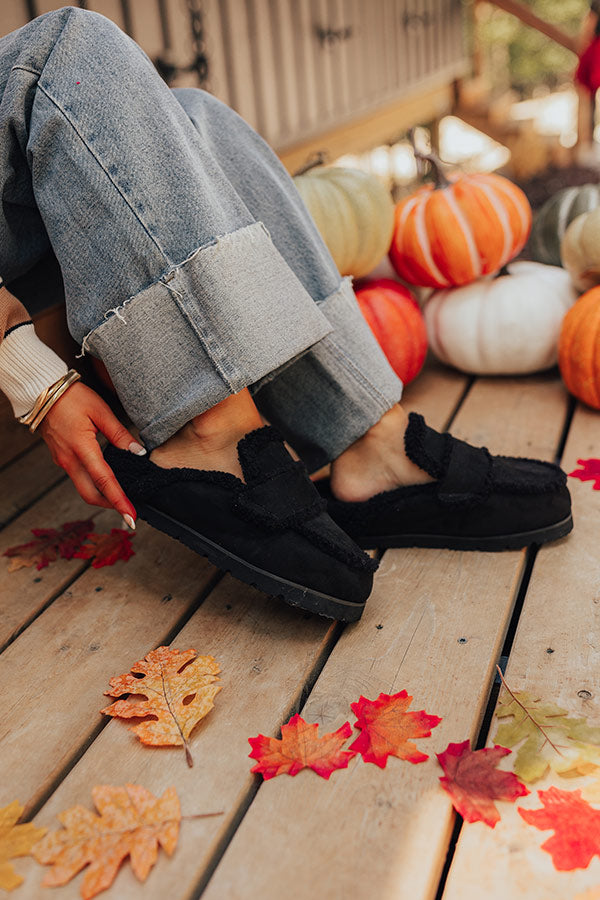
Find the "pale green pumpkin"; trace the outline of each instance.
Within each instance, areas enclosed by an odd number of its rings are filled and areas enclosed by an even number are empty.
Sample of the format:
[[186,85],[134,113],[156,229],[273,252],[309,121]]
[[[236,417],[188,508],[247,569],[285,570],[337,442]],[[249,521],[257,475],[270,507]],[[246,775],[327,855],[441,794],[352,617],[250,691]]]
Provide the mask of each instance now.
[[600,283],[600,207],[574,219],[569,226],[566,231],[561,244],[561,252],[562,264],[569,273],[576,287],[581,291],[586,291]]
[[567,228],[575,218],[600,206],[600,184],[586,184],[580,186],[568,187],[559,191],[546,202],[535,216],[528,245],[528,250],[531,258],[545,264],[557,266],[561,265],[560,246]]
[[378,178],[361,171],[347,168],[333,167],[315,169],[295,177],[294,182],[341,274],[359,277],[369,274],[386,254],[390,245],[394,223],[394,206],[389,192]]

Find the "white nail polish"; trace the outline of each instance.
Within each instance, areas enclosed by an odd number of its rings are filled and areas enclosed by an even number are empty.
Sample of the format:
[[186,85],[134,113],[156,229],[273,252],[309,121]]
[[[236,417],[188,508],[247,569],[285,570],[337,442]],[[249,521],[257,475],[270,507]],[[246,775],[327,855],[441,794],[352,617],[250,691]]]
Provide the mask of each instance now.
[[128,526],[131,530],[135,531],[136,529],[136,525],[134,519],[128,514],[123,515],[123,520],[126,526]]
[[146,455],[147,451],[142,445],[135,441],[132,441],[129,445],[127,449],[136,455],[141,456]]

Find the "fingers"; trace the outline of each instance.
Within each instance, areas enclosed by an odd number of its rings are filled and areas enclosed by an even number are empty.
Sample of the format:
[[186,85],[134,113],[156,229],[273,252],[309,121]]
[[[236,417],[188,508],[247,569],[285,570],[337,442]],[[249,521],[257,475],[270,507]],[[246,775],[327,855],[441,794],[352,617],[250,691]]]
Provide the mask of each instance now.
[[112,508],[112,504],[97,490],[85,468],[80,464],[66,470],[80,496],[88,504],[104,508]]
[[146,450],[122,424],[113,413],[109,406],[98,397],[98,402],[93,411],[93,419],[94,423],[98,429],[112,444],[120,449],[128,450],[138,455],[146,455]]
[[81,448],[79,458],[95,490],[116,510],[125,518],[126,516],[135,523],[136,511],[119,484],[111,469],[105,461],[99,446],[95,440],[91,443]]

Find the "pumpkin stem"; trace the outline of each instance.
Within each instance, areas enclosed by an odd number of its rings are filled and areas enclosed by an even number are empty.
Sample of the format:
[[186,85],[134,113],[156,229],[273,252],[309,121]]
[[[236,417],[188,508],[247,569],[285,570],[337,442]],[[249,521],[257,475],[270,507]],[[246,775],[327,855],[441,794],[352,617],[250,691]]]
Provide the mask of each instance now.
[[429,162],[435,179],[435,188],[445,188],[451,185],[442,168],[443,164],[437,155],[433,152],[428,154],[421,151],[416,146],[414,129],[410,129],[408,135],[413,151],[413,153],[417,162]]
[[327,158],[327,151],[321,150],[316,152],[309,157],[304,165],[300,169],[293,173],[293,177],[302,175],[314,168],[324,164]]

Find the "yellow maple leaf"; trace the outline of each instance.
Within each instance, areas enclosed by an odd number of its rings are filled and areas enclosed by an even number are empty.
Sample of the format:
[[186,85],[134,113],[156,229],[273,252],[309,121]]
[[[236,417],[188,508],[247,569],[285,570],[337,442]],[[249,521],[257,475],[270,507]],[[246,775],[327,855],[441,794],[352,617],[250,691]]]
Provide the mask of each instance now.
[[16,800],[0,810],[0,889],[11,891],[22,883],[23,878],[17,874],[9,860],[29,855],[32,847],[45,834],[46,829],[36,828],[32,823],[16,824],[23,811],[23,807]]
[[178,838],[181,815],[179,800],[174,788],[168,788],[159,799],[140,785],[127,784],[119,787],[105,785],[95,786],[92,790],[92,797],[99,815],[81,806],[73,806],[57,816],[64,828],[48,834],[33,848],[32,855],[40,864],[53,866],[42,881],[43,886],[63,886],[84,868],[89,865],[81,884],[81,895],[85,900],[89,900],[111,885],[124,859],[129,856],[134,873],[140,881],[144,881],[157,859],[159,844],[170,856],[174,851]]
[[110,690],[104,692],[107,696],[120,697],[124,694],[130,695],[127,699],[119,700],[100,711],[104,714],[124,718],[153,717],[133,726],[131,730],[137,734],[142,743],[155,746],[184,745],[189,766],[194,765],[187,741],[193,728],[203,719],[214,706],[214,698],[222,686],[214,684],[220,668],[212,656],[198,656],[193,648],[183,651],[162,646],[151,652],[131,667],[131,672],[110,679]]
[[600,728],[589,726],[585,718],[570,717],[566,710],[526,692],[512,692],[504,683],[507,690],[498,703],[496,714],[498,718],[512,717],[512,721],[499,725],[494,738],[495,743],[510,748],[520,745],[515,755],[513,771],[522,780],[529,783],[542,777],[549,768],[561,775],[569,775],[583,763],[600,763]]

